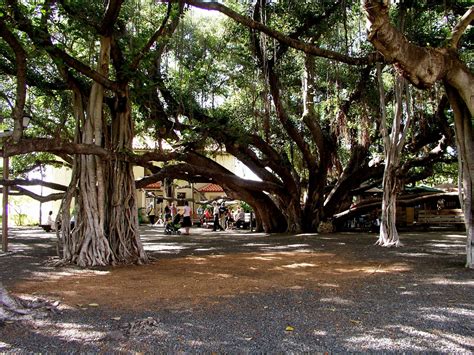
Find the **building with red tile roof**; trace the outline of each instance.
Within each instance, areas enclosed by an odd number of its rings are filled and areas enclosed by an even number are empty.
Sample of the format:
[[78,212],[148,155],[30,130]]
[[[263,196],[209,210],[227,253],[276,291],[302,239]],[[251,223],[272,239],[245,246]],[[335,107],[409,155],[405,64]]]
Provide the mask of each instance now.
[[209,184],[202,187],[198,189],[198,191],[203,193],[208,192],[224,192],[223,188],[217,184],[209,183]]

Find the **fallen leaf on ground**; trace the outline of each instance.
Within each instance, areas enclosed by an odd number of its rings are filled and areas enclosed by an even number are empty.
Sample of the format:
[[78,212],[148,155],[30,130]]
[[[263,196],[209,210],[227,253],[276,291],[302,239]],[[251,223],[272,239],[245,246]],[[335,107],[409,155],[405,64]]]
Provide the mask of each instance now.
[[290,326],[287,326],[285,330],[288,331],[294,331],[294,327]]

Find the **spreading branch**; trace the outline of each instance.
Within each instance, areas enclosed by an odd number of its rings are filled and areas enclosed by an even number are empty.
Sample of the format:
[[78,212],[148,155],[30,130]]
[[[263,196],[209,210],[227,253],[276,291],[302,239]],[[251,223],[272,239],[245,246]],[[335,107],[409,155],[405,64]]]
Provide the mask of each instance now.
[[[286,35],[248,17],[241,15],[224,5],[217,2],[204,2],[197,0],[186,0],[185,2],[190,5],[207,10],[213,10],[218,11],[233,19],[235,21],[249,28],[260,31],[286,45],[309,54],[333,60],[351,65],[367,65],[373,63],[379,59],[376,53],[369,54],[368,56],[362,57],[353,57],[329,50],[321,48],[303,41],[292,38]],[[168,2],[177,0],[165,0]]]
[[53,60],[59,60],[67,66],[77,71],[102,85],[106,88],[120,93],[121,89],[119,84],[109,79],[93,69],[70,55],[55,45],[54,45],[50,34],[42,28],[35,27],[32,23],[30,19],[25,16],[21,11],[16,0],[7,0],[7,2],[13,11],[14,17],[20,30],[25,32],[38,47],[44,48]]
[[20,42],[8,28],[5,23],[3,18],[0,18],[0,35],[9,45],[15,54],[16,68],[16,97],[15,106],[13,111],[14,123],[14,129],[12,138],[14,142],[18,142],[21,139],[23,131],[23,127],[22,123],[24,114],[24,108],[26,100],[26,89],[27,91],[26,82],[27,60],[27,54]]
[[455,49],[459,49],[460,44],[460,40],[462,36],[467,28],[474,20],[474,6],[471,6],[466,12],[458,23],[454,28],[452,32],[451,38],[449,42],[450,47]]
[[45,181],[38,179],[18,179],[8,180],[0,179],[0,185],[5,186],[42,186],[61,191],[65,191],[67,190],[67,186],[60,184]]

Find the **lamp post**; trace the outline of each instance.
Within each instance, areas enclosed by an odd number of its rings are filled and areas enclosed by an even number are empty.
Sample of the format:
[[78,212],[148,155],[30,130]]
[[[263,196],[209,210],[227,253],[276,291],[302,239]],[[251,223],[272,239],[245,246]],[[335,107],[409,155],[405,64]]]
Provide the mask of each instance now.
[[[3,209],[2,216],[2,248],[3,252],[8,252],[8,208],[9,186],[4,184],[3,189],[3,194],[2,209]],[[3,180],[6,181],[9,179],[9,159],[7,151],[7,141],[9,137],[14,133],[9,131],[7,132],[0,132],[0,138],[4,138],[3,147]],[[26,129],[31,119],[31,116],[25,114],[23,117],[22,122],[23,129]]]

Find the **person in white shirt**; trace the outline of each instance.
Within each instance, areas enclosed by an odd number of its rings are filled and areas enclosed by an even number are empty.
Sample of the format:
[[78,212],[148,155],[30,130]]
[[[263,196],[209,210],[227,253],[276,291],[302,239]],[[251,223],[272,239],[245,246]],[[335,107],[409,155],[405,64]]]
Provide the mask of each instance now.
[[219,207],[216,201],[214,201],[213,204],[213,216],[214,218],[213,231],[217,231],[217,229],[222,230],[220,231],[224,230],[222,226],[220,225],[219,216]]
[[56,230],[55,226],[55,222],[52,216],[53,214],[53,213],[51,210],[48,215],[47,224],[48,225],[51,227],[51,230]]
[[235,226],[236,228],[240,228],[244,224],[245,220],[245,213],[240,207],[234,218],[235,222]]
[[188,201],[185,201],[184,203],[183,216],[183,220],[182,227],[184,227],[185,231],[184,235],[189,235],[189,229],[191,226],[192,225],[191,220],[191,209],[188,204]]

